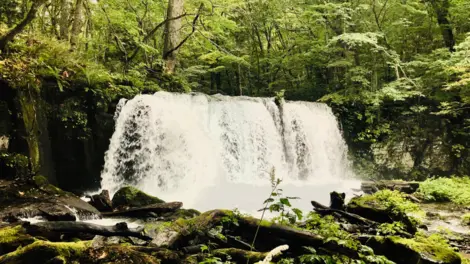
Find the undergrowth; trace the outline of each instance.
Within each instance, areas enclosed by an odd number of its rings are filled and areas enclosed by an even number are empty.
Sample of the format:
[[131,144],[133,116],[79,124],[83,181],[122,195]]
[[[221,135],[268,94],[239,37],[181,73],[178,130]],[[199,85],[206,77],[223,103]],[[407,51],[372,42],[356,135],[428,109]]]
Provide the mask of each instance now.
[[453,202],[453,203],[466,206],[466,205],[470,205],[470,177],[452,177],[450,178],[435,178],[429,179],[421,183],[418,192],[422,199],[429,202]]

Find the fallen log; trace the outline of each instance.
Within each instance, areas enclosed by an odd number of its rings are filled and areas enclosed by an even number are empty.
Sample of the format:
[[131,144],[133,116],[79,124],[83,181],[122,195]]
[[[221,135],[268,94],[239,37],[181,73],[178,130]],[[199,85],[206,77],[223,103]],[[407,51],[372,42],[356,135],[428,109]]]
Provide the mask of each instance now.
[[118,223],[114,226],[103,226],[90,223],[70,221],[58,221],[54,222],[44,222],[34,223],[24,222],[23,226],[28,234],[35,236],[41,236],[55,240],[62,235],[75,235],[80,238],[80,234],[86,234],[106,236],[116,236],[135,237],[146,241],[150,241],[153,239],[143,233],[144,229],[143,227],[135,228],[128,228],[127,223]]
[[174,212],[182,207],[182,202],[171,202],[169,203],[161,203],[155,204],[123,210],[111,212],[105,212],[101,214],[104,216],[124,216],[135,217],[155,214],[159,215],[170,212]]
[[412,194],[418,190],[420,184],[417,182],[394,181],[393,181],[382,180],[380,181],[365,181],[361,183],[361,189],[364,193],[368,194],[372,194],[380,190],[388,189],[391,190],[397,190],[404,193],[408,194]]
[[[341,254],[353,259],[359,259],[359,255],[356,251],[334,241],[327,241],[321,236],[311,232],[299,230],[291,227],[277,224],[273,224],[265,225],[257,219],[249,217],[243,217],[238,220],[239,226],[235,232],[237,232],[248,241],[253,240],[253,235],[257,232],[258,235],[255,241],[255,247],[261,251],[270,250],[280,245],[287,244],[289,248],[288,252],[301,253],[305,253],[304,248],[305,246],[309,246]],[[267,245],[270,248],[266,248]]]
[[329,208],[315,201],[311,201],[311,203],[314,207],[315,211],[322,215],[332,215],[336,217],[344,218],[347,222],[354,224],[356,224],[368,226],[376,226],[378,223],[355,214],[340,210],[334,209]]

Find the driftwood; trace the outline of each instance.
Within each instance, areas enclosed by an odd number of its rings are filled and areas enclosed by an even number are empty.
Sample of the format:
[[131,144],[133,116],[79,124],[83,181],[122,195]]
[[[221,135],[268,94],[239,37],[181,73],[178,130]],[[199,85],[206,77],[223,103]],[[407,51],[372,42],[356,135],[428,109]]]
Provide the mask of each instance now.
[[182,207],[182,203],[180,202],[172,202],[168,203],[162,203],[154,204],[146,206],[133,208],[112,212],[107,212],[101,214],[104,216],[108,216],[106,217],[115,216],[139,216],[151,214],[157,214],[157,215],[176,211]]
[[311,201],[311,203],[314,207],[315,211],[322,215],[332,215],[338,218],[343,218],[350,223],[368,226],[376,226],[378,223],[355,214],[340,210],[334,209],[332,209],[321,204],[315,201]]
[[90,223],[70,221],[58,221],[56,222],[44,222],[34,223],[24,222],[23,226],[29,234],[34,236],[57,237],[64,234],[69,235],[75,235],[78,237],[82,234],[86,234],[106,236],[127,236],[134,237],[151,242],[152,238],[143,234],[144,227],[136,228],[129,228],[125,222],[116,224],[115,226],[103,226]]

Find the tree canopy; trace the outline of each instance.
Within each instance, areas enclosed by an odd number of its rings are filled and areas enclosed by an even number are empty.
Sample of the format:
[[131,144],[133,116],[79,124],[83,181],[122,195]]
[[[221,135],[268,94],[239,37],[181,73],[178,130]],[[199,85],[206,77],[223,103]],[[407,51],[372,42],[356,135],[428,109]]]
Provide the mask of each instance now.
[[[1,78],[14,86],[33,86],[39,89],[52,80],[58,91],[76,96],[101,108],[120,97],[130,97],[138,93],[163,89],[171,91],[196,91],[210,94],[219,93],[230,95],[273,96],[282,92],[287,99],[328,102],[338,115],[358,168],[379,167],[382,172],[420,178],[424,175],[444,173],[468,173],[470,158],[470,11],[470,2],[465,0],[160,0],[6,0],[0,2],[0,66]],[[66,115],[78,127],[82,118],[74,112]]]

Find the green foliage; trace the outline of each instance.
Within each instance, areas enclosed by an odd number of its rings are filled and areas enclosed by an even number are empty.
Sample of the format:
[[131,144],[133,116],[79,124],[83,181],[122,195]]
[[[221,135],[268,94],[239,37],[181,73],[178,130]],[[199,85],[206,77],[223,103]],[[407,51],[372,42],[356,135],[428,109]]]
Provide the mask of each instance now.
[[302,220],[302,211],[297,208],[293,208],[289,200],[298,199],[300,198],[296,197],[283,196],[283,190],[277,187],[281,184],[282,180],[275,177],[275,172],[274,167],[270,174],[270,178],[272,189],[272,191],[269,198],[264,201],[265,207],[259,211],[266,211],[268,208],[270,212],[278,212],[280,216],[273,218],[273,221],[283,224],[294,224],[298,220]]
[[436,202],[452,202],[461,205],[470,205],[470,177],[452,177],[450,178],[435,178],[429,179],[421,183],[418,191],[421,196],[427,201]]
[[467,225],[470,226],[470,213],[468,213],[466,214],[461,217],[461,221],[463,225]]
[[386,189],[377,192],[371,195],[366,195],[354,200],[356,202],[378,206],[379,208],[383,208],[388,211],[396,214],[417,213],[421,215],[422,211],[418,205],[412,202],[405,198],[404,194],[398,191],[393,191]]
[[318,213],[310,212],[306,219],[306,229],[322,236],[328,241],[332,240],[337,242],[339,244],[344,245],[352,249],[356,250],[360,247],[360,243],[349,233],[343,230],[340,226],[335,220],[332,216],[321,217]]
[[406,232],[406,226],[401,222],[395,222],[391,223],[383,223],[378,226],[377,231],[377,235],[381,235],[383,236],[390,235],[394,235]]

